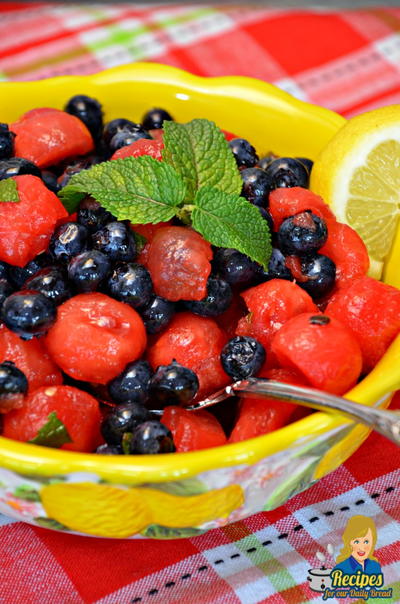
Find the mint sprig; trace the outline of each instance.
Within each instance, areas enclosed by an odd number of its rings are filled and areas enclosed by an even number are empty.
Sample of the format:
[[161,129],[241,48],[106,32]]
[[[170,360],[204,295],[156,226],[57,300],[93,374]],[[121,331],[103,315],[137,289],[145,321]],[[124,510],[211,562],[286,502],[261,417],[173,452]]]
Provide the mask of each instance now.
[[27,442],[53,448],[59,448],[64,444],[72,442],[72,440],[67,429],[61,420],[57,417],[56,412],[53,412],[48,415],[48,420],[39,430],[37,435],[32,439]]
[[17,186],[16,182],[11,178],[0,180],[0,202],[19,202],[20,200],[18,193]]
[[163,162],[148,156],[132,157],[104,162],[72,176],[67,186],[62,189],[59,195],[68,211],[72,212],[84,196],[89,194],[120,220],[126,219],[133,223],[156,223],[169,220],[176,216],[186,224],[190,224],[208,241],[217,246],[237,249],[266,268],[269,260],[271,249],[270,235],[267,223],[262,217],[258,209],[239,195],[242,187],[242,180],[234,158],[220,130],[209,120],[194,120],[188,124],[165,122]]
[[163,160],[170,164],[183,179],[186,185],[186,201],[192,200],[196,192],[204,186],[214,187],[227,193],[240,193],[243,184],[234,157],[222,132],[213,122],[205,119],[195,119],[186,124],[169,121],[164,122],[163,127],[164,131],[163,140],[164,144],[163,155]]
[[155,223],[171,219],[176,214],[176,208],[183,202],[185,195],[185,186],[182,180],[176,173],[172,167],[149,156],[145,155],[137,158],[131,157],[100,163],[88,170],[84,170],[72,177],[69,182],[60,192],[60,197],[64,205],[69,212],[74,211],[80,200],[87,194],[91,195],[105,208],[121,220],[126,219],[133,223]]
[[237,195],[225,193],[216,189],[208,187],[204,187],[198,191],[194,201],[191,217],[193,228],[201,234],[208,241],[217,246],[236,249],[266,267],[268,263],[271,251],[270,234],[266,220],[261,215],[257,207],[251,204],[245,199]]

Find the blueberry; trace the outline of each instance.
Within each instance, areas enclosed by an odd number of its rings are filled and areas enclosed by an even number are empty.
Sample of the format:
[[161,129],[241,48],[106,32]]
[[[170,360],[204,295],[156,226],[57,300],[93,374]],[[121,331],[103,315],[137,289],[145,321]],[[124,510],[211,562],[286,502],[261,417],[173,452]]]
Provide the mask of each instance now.
[[123,454],[122,448],[119,446],[112,446],[105,444],[101,444],[103,445],[98,446],[95,452],[96,454],[107,455],[119,455]]
[[15,137],[14,133],[9,131],[9,126],[5,123],[0,123],[0,160],[6,159],[11,157],[13,153],[13,142]]
[[231,287],[226,281],[218,277],[210,276],[207,282],[207,294],[201,301],[184,301],[184,305],[187,310],[204,317],[214,317],[220,315],[230,306],[233,296]]
[[311,159],[303,157],[296,157],[295,159],[303,164],[303,165],[307,170],[310,175],[314,163]]
[[218,248],[214,255],[213,264],[214,270],[220,277],[231,285],[239,285],[243,286],[252,282],[255,278],[259,270],[259,265],[244,254],[234,249],[228,248]]
[[0,310],[6,298],[10,296],[13,292],[14,290],[13,288],[7,280],[3,278],[0,278]]
[[222,350],[220,356],[222,365],[225,372],[234,380],[244,379],[254,375],[260,370],[265,360],[265,348],[255,339],[248,336],[236,336],[229,340]]
[[259,160],[256,165],[260,168],[264,170],[275,160],[278,159],[279,156],[271,152],[266,155],[259,159]]
[[90,196],[86,196],[80,203],[78,208],[77,217],[78,223],[86,227],[90,233],[94,233],[109,222],[117,220],[110,212],[101,207],[99,203]]
[[84,170],[88,170],[89,169],[100,162],[101,158],[96,155],[92,155],[78,158],[66,166],[65,166],[64,170],[57,180],[58,185],[61,188],[67,185],[70,181],[71,177],[79,173]]
[[12,268],[9,264],[3,261],[0,261],[0,279],[6,279],[6,281],[9,277],[9,269]]
[[127,261],[134,260],[136,253],[136,244],[133,232],[125,222],[115,221],[107,224],[92,235],[92,240],[93,248],[98,250],[108,256],[111,261]]
[[20,402],[22,398],[26,393],[28,389],[28,381],[24,373],[16,367],[14,363],[10,361],[5,361],[0,364],[0,412],[6,412],[12,409],[14,405],[13,404]]
[[46,187],[51,191],[56,194],[58,193],[61,188],[61,186],[58,182],[57,175],[53,172],[49,170],[42,170],[41,175],[41,177]]
[[51,237],[49,245],[49,251],[55,260],[59,262],[67,263],[75,256],[88,249],[87,243],[88,235],[88,231],[86,227],[76,222],[67,222],[56,228]]
[[155,129],[159,129],[163,127],[163,123],[166,119],[166,121],[173,121],[173,119],[169,113],[165,110],[160,108],[153,108],[146,113],[143,118],[142,123],[143,128],[147,130]]
[[27,289],[41,292],[45,296],[53,301],[57,306],[73,295],[72,294],[63,271],[56,267],[48,267],[41,270],[26,281],[25,286]]
[[291,255],[301,255],[313,253],[325,244],[328,234],[325,220],[319,217],[307,210],[285,219],[280,226],[277,237],[279,247],[284,254]]
[[254,147],[245,139],[239,138],[235,138],[228,143],[231,150],[236,160],[238,167],[253,167],[259,159],[257,155]]
[[289,269],[286,267],[285,262],[286,258],[278,248],[273,248],[270,259],[268,265],[268,277],[271,279],[275,278],[289,280],[293,281],[293,277]]
[[251,168],[247,168],[241,171],[241,175],[243,182],[243,186],[241,194],[242,196],[255,205],[267,207],[268,203],[268,198],[271,187],[271,181],[266,172],[260,168],[256,167]]
[[41,176],[41,171],[35,164],[28,160],[23,158],[17,157],[13,157],[8,159],[4,159],[0,161],[0,180],[15,176],[27,174],[36,176],[40,178]]
[[103,138],[106,144],[108,145],[115,134],[122,131],[130,127],[132,128],[138,125],[130,120],[123,118],[117,118],[112,120],[104,125],[103,134]]
[[4,302],[1,312],[2,319],[8,328],[16,333],[23,339],[28,340],[35,336],[40,336],[47,332],[54,322],[56,318],[56,307],[54,302],[38,291],[23,290],[11,294]]
[[132,432],[137,426],[151,418],[149,411],[144,407],[136,403],[128,403],[126,404],[117,406],[112,410],[110,414],[105,417],[101,424],[101,433],[107,444],[112,446],[121,444],[123,435],[128,432]]
[[150,273],[143,265],[134,263],[119,263],[114,269],[107,283],[107,289],[110,296],[118,300],[128,304],[137,310],[143,308],[149,304],[153,291],[153,286]]
[[29,262],[23,267],[9,266],[8,271],[9,279],[16,288],[21,289],[28,278],[29,278],[38,273],[40,270],[53,264],[53,258],[47,253],[41,253]]
[[307,188],[309,183],[309,175],[305,166],[299,161],[293,158],[284,157],[274,160],[265,170],[265,171],[271,181],[271,189],[286,187],[295,187],[297,186]]
[[95,99],[85,95],[74,95],[68,102],[65,107],[66,112],[79,118],[86,126],[92,135],[95,141],[101,137],[103,126],[103,114],[101,104]]
[[272,217],[270,212],[266,209],[262,207],[258,206],[257,206],[263,219],[267,222],[270,233],[272,234],[274,230],[274,225]]
[[141,310],[141,316],[145,325],[148,334],[155,334],[160,332],[168,325],[175,313],[175,303],[168,300],[160,296],[153,295],[146,307]]
[[171,453],[175,451],[175,448],[172,435],[169,429],[163,424],[155,420],[151,420],[139,425],[134,431],[130,443],[130,453],[135,454],[150,454]]
[[79,292],[94,292],[98,287],[106,278],[109,274],[111,269],[111,263],[106,255],[96,250],[90,250],[82,253],[72,258],[68,266],[68,276],[71,281]]
[[128,364],[122,372],[108,384],[108,392],[114,402],[119,404],[124,403],[131,402],[143,404],[147,401],[149,394],[150,381],[152,376],[152,371],[148,361],[137,361]]
[[131,124],[133,125],[128,125],[121,130],[115,133],[111,139],[109,143],[109,149],[112,154],[119,149],[123,147],[131,144],[135,142],[140,139],[151,139],[150,134],[139,124]]
[[150,382],[150,403],[153,408],[162,408],[168,405],[180,405],[185,406],[189,404],[198,392],[199,386],[199,382],[196,373],[190,369],[173,360],[169,365],[162,365],[158,367]]
[[295,275],[297,284],[309,294],[314,299],[318,299],[327,295],[331,292],[335,284],[336,270],[336,265],[331,259],[324,255],[320,254],[315,254],[314,256],[306,257],[300,259],[300,264],[301,278],[299,279],[299,275]]

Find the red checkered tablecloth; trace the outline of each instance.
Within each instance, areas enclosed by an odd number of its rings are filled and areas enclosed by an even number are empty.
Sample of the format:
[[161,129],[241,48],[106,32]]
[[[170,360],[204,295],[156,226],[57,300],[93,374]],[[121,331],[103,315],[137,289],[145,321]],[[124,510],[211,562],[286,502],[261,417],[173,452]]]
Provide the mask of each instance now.
[[[385,587],[393,587],[393,596],[383,602],[400,603],[400,474],[399,449],[375,434],[340,468],[274,512],[260,513],[244,521],[190,539],[171,541],[117,541],[77,537],[25,525],[0,516],[0,604],[159,604],[254,604],[264,602],[268,604],[322,602],[321,595],[311,591],[307,579],[308,569],[321,566],[315,552],[325,550],[329,542],[338,550],[346,520],[357,513],[374,518],[379,533],[376,554],[384,572]],[[0,3],[0,80],[28,80],[64,74],[91,73],[111,66],[138,60],[150,60],[177,66],[202,75],[247,75],[270,81],[298,97],[330,108],[348,116],[386,104],[400,103],[400,8],[377,8],[359,10],[287,9],[237,5],[91,4],[9,3]],[[400,396],[394,406],[400,408]]]

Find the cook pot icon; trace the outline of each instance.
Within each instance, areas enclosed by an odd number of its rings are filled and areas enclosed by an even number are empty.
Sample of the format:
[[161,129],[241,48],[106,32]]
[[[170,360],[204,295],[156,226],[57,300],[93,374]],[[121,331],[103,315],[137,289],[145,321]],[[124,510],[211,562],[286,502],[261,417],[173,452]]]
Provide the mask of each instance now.
[[[332,580],[330,574],[333,568],[325,567],[323,563],[321,568],[309,569],[308,574],[307,580],[309,581],[309,586],[311,590],[319,593],[324,592],[326,588],[331,588],[332,584]],[[316,556],[322,563],[326,562],[326,558],[325,554],[321,552],[317,552]],[[331,544],[327,544],[327,550],[328,554],[332,556],[334,550]]]

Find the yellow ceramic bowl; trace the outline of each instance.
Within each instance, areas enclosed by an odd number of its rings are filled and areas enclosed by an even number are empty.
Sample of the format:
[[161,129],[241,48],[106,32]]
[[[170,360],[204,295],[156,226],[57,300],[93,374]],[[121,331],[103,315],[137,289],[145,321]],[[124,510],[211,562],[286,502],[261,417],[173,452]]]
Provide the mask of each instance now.
[[[193,535],[246,517],[256,512],[275,508],[337,467],[357,449],[368,434],[367,428],[347,422],[340,417],[318,412],[273,433],[244,442],[198,452],[153,456],[131,456],[111,457],[54,450],[0,438],[0,512],[41,526],[90,535],[122,538],[137,537],[173,538]],[[200,117],[212,119],[221,127],[249,139],[261,153],[271,150],[283,155],[306,156],[313,159],[346,120],[328,110],[299,101],[269,84],[243,77],[201,78],[170,67],[145,63],[119,67],[88,77],[61,77],[43,81],[0,84],[0,120],[10,122],[29,109],[41,106],[62,108],[70,96],[80,93],[94,96],[103,104],[107,120],[118,117],[126,117],[139,121],[144,112],[154,105],[164,107],[181,122]],[[395,368],[400,366],[400,345],[396,343],[370,375],[348,394],[349,398],[367,404],[387,405],[390,399],[391,377]]]

